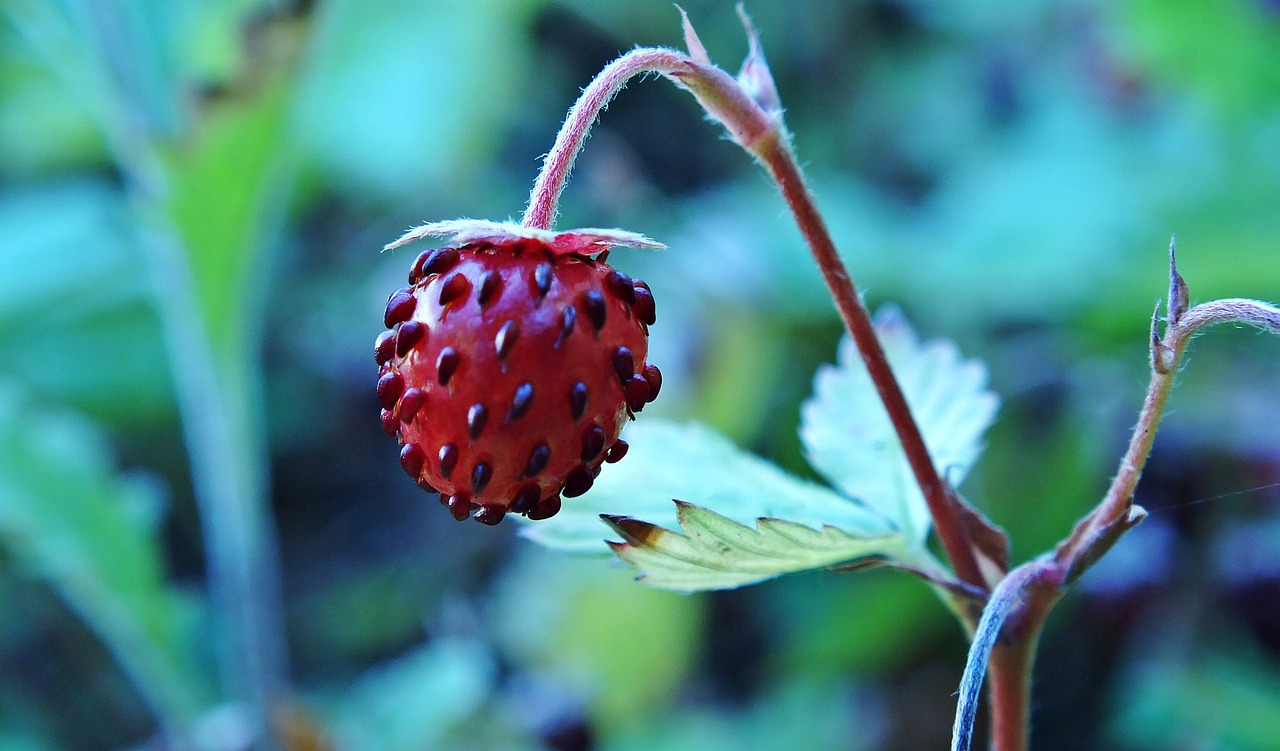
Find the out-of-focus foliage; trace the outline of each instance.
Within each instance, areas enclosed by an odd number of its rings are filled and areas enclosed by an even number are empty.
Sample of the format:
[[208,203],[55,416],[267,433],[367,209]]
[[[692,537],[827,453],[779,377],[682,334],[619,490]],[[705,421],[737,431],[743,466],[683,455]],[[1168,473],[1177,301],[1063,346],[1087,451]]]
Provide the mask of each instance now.
[[[257,519],[261,556],[279,539],[283,586],[249,578],[286,624],[290,671],[273,725],[292,749],[919,749],[945,745],[964,639],[923,584],[891,573],[798,575],[739,591],[682,597],[635,584],[626,568],[545,553],[502,526],[457,525],[399,471],[394,445],[378,429],[371,351],[386,294],[404,281],[411,253],[377,254],[382,244],[423,219],[516,217],[565,110],[597,69],[635,44],[679,44],[679,17],[669,4],[554,0],[272,2],[267,0],[0,0],[0,604],[0,749],[140,749],[182,736],[199,749],[230,749],[246,723],[221,635],[235,619],[209,585],[215,527]],[[1016,561],[1051,546],[1104,489],[1141,398],[1150,307],[1165,289],[1164,247],[1175,232],[1193,303],[1224,295],[1280,300],[1280,9],[1268,0],[958,2],[819,0],[751,5],[797,144],[840,248],[873,308],[896,301],[926,339],[947,338],[987,365],[1003,406],[964,494],[1010,532]],[[1036,749],[1267,749],[1280,723],[1280,547],[1280,354],[1271,338],[1219,330],[1197,340],[1137,499],[1153,513],[1055,612],[1039,654]],[[663,396],[640,416],[705,422],[732,442],[814,481],[796,429],[818,365],[835,361],[840,324],[774,187],[706,122],[687,95],[652,79],[629,86],[604,115],[566,191],[561,226],[622,226],[667,243],[661,254],[614,254],[617,265],[651,284],[659,304],[650,357],[665,373]],[[684,3],[714,59],[733,69],[746,47],[729,2]]]
[[112,656],[139,694],[163,717],[188,721],[209,693],[193,663],[191,626],[196,623],[193,601],[166,585],[156,531],[163,507],[152,486],[140,478],[119,477],[106,454],[104,436],[91,424],[47,408],[36,418],[37,408],[6,386],[0,392],[0,520],[0,541],[18,573],[49,586],[112,651]]
[[[0,254],[0,357],[7,376],[20,380],[36,399],[71,406],[98,420],[133,430],[148,430],[172,417],[171,387],[159,326],[149,303],[150,290],[142,250],[131,245],[126,238],[124,208],[116,191],[94,176],[78,176],[57,183],[39,182],[0,195],[0,226],[6,252]],[[93,379],[82,377],[85,370],[93,373]]]
[[484,704],[493,687],[496,667],[486,645],[462,638],[440,638],[427,647],[401,655],[389,664],[372,668],[334,702],[332,710],[332,732],[335,743],[342,748],[415,749],[439,747],[452,738],[464,739],[472,735],[469,726],[484,721]]

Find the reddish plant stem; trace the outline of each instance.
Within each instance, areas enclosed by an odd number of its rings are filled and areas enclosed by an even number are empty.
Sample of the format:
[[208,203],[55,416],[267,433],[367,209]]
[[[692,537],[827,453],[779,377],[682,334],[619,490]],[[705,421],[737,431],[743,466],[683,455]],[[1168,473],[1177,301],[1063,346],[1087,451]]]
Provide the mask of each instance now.
[[940,477],[900,387],[888,363],[869,314],[843,262],[840,258],[792,153],[775,129],[769,138],[752,145],[752,150],[761,160],[779,186],[816,261],[847,329],[853,339],[901,442],[916,480],[922,491],[944,550],[959,579],[985,590],[987,586],[974,554],[969,536],[955,510],[949,487]]
[[1029,748],[1032,670],[1040,636],[1049,612],[1062,596],[1061,572],[1055,568],[1047,568],[1045,576],[1032,583],[1025,595],[1024,603],[1005,626],[1001,641],[994,648],[989,661],[988,690],[991,725],[989,748],[993,751],[1025,751]]
[[944,550],[959,579],[984,591],[988,589],[967,534],[953,503],[949,486],[941,479],[880,344],[869,315],[819,213],[785,137],[780,115],[767,113],[745,93],[737,81],[718,68],[671,50],[644,47],[627,53],[609,65],[587,86],[567,117],[537,179],[522,225],[547,230],[554,222],[557,202],[575,159],[599,113],[632,76],[658,72],[690,91],[712,117],[725,125],[737,143],[761,161],[780,188],[823,275],[845,325],[857,347],[901,441],[913,473],[923,493]]
[[1063,577],[1061,568],[1047,555],[1016,567],[994,587],[975,630],[964,674],[961,680],[951,747],[952,751],[970,751],[978,702],[985,677],[988,690],[991,725],[990,748],[994,751],[1027,751],[1030,733],[1029,721],[1031,672],[1039,636],[1048,612],[1061,596]]
[[[1016,588],[1021,603],[1000,630],[1000,642],[993,647],[988,662],[988,688],[992,723],[990,743],[991,751],[1024,751],[1028,748],[1031,671],[1039,637],[1048,613],[1062,596],[1065,587],[1112,547],[1122,534],[1141,518],[1134,516],[1133,495],[1150,451],[1173,384],[1173,379],[1189,338],[1184,328],[1170,325],[1165,342],[1153,334],[1154,364],[1149,387],[1129,444],[1117,472],[1104,498],[1055,550],[1037,562],[1015,569],[1006,580]],[[1034,564],[1036,573],[1013,583],[1013,577]],[[1167,360],[1161,361],[1161,353],[1167,353]],[[1005,589],[1004,582],[996,590]]]
[[1170,253],[1170,292],[1167,304],[1168,318],[1163,339],[1157,333],[1159,305],[1153,316],[1151,334],[1152,373],[1145,399],[1127,449],[1105,497],[1056,549],[1055,558],[1065,571],[1067,584],[1075,579],[1112,547],[1122,534],[1141,520],[1146,513],[1134,506],[1134,494],[1150,452],[1179,368],[1189,343],[1204,327],[1225,322],[1244,324],[1275,333],[1280,333],[1280,308],[1259,301],[1236,298],[1215,300],[1186,309],[1187,293],[1185,283],[1177,272],[1171,244]]
[[551,149],[544,158],[544,162],[531,193],[529,204],[522,220],[524,226],[539,229],[550,229],[554,224],[559,198],[567,182],[567,178],[593,124],[611,100],[633,76],[649,73],[668,74],[686,69],[691,61],[685,56],[672,50],[657,48],[643,48],[627,53],[608,65],[590,82],[570,110]]
[[988,680],[991,726],[989,748],[993,751],[1025,751],[1028,747],[1030,736],[1030,693],[1032,669],[1037,639],[1033,639],[1029,644],[997,645],[990,658]]
[[[989,660],[989,681],[992,721],[991,748],[995,751],[1026,751],[1029,739],[1028,712],[1031,668],[1039,635],[1048,614],[1068,586],[1112,547],[1125,532],[1141,521],[1145,512],[1134,505],[1134,494],[1149,456],[1187,345],[1201,324],[1194,314],[1206,306],[1186,311],[1178,301],[1185,298],[1184,284],[1171,263],[1170,319],[1163,340],[1157,333],[1158,318],[1153,315],[1151,336],[1152,370],[1147,392],[1127,448],[1105,497],[1043,561],[1043,573],[1022,587],[1024,603],[1004,627],[1002,643],[996,646]],[[1251,315],[1271,307],[1250,307],[1244,319]],[[1280,310],[1275,320],[1280,323]]]
[[[592,81],[570,112],[535,184],[523,225],[548,230],[554,222],[557,202],[579,150],[599,113],[632,76],[656,71],[691,92],[711,116],[726,126],[735,142],[761,161],[780,188],[821,271],[845,325],[857,347],[900,440],[916,480],[923,493],[940,540],[958,578],[986,593],[989,587],[978,564],[970,534],[962,522],[951,488],[941,479],[884,354],[869,315],[819,213],[790,148],[775,98],[766,111],[738,82],[711,64],[686,19],[686,38],[696,57],[665,49],[635,49],[608,66]],[[1184,348],[1196,328],[1176,325],[1186,298],[1182,293],[1180,308],[1171,311],[1166,343],[1156,337],[1153,323],[1153,376],[1133,437],[1106,497],[1051,555],[1018,568],[997,585],[981,618],[968,621],[978,632],[966,672],[968,689],[964,723],[958,707],[957,728],[967,728],[952,741],[968,748],[976,697],[987,668],[992,721],[992,751],[1025,751],[1028,745],[1031,668],[1043,623],[1067,584],[1110,548],[1122,533],[1138,522],[1132,496],[1150,451]],[[1280,331],[1280,311],[1247,300],[1251,307],[1243,314],[1233,308],[1204,314],[1202,325],[1229,318]],[[772,83],[748,22],[756,83]],[[1171,255],[1171,306],[1182,282],[1173,268]]]
[[1190,338],[1181,326],[1171,326],[1167,332],[1167,342],[1157,342],[1168,354],[1171,362],[1165,367],[1153,367],[1148,389],[1128,446],[1115,476],[1102,501],[1076,526],[1068,537],[1057,546],[1055,558],[1064,571],[1067,583],[1073,581],[1112,547],[1122,533],[1141,519],[1130,519],[1134,506],[1134,494],[1154,442],[1155,436],[1173,386],[1176,373]]

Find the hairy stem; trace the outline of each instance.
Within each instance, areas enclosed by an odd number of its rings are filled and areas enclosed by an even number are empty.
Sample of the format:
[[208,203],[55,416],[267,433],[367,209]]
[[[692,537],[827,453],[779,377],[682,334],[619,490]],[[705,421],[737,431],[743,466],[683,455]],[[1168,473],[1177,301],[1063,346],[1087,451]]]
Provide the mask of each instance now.
[[1171,261],[1170,318],[1163,341],[1157,334],[1154,318],[1151,337],[1152,373],[1145,399],[1127,449],[1116,475],[1103,499],[1057,548],[1055,556],[1066,572],[1068,583],[1078,577],[1113,545],[1122,533],[1139,521],[1145,513],[1134,505],[1134,494],[1153,445],[1155,436],[1188,344],[1204,327],[1229,322],[1249,325],[1265,331],[1280,333],[1280,308],[1260,301],[1235,298],[1215,300],[1184,310],[1185,286]]
[[1096,507],[1076,525],[1069,537],[1057,546],[1055,557],[1064,570],[1067,584],[1077,578],[1113,546],[1121,534],[1140,520],[1142,516],[1134,516],[1134,494],[1150,453],[1174,383],[1174,378],[1188,342],[1180,327],[1171,327],[1168,343],[1152,342],[1158,350],[1156,357],[1165,357],[1166,365],[1153,367],[1145,398],[1127,448],[1106,494]]
[[817,263],[836,304],[843,322],[853,339],[902,444],[912,470],[926,500],[941,543],[959,579],[984,589],[986,585],[975,557],[969,537],[956,512],[948,486],[940,477],[900,387],[888,363],[869,314],[834,244],[790,149],[775,130],[774,138],[758,141],[756,152],[780,188]]
[[668,74],[688,67],[689,62],[686,56],[672,50],[657,48],[640,48],[624,55],[605,67],[584,90],[569,112],[550,151],[545,156],[543,165],[532,190],[528,207],[522,220],[524,226],[539,229],[550,229],[554,223],[559,199],[574,163],[594,122],[612,99],[632,77],[649,73]]
[[578,151],[601,110],[632,76],[659,72],[692,93],[708,113],[726,127],[735,141],[760,161],[779,186],[824,277],[846,327],[855,342],[903,446],[913,472],[927,502],[943,548],[959,579],[983,590],[987,589],[967,532],[958,515],[948,486],[940,477],[879,342],[870,317],[838,253],[786,139],[779,113],[767,113],[747,95],[737,81],[716,67],[671,50],[640,47],[610,64],[589,84],[570,111],[536,181],[522,224],[548,230],[554,222],[556,205]]

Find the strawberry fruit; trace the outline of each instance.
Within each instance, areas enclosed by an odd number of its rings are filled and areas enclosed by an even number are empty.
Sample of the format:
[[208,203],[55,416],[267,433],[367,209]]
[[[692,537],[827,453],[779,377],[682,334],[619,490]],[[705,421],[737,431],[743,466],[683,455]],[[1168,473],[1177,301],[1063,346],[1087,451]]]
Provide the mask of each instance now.
[[428,235],[451,235],[454,243],[418,255],[408,276],[409,286],[394,291],[388,299],[383,323],[389,328],[375,342],[375,358],[380,368],[377,389],[384,431],[400,440],[402,468],[423,488],[436,493],[458,521],[472,515],[482,523],[497,524],[509,511],[542,520],[559,512],[562,497],[578,497],[589,489],[604,463],[622,459],[628,445],[618,437],[626,421],[656,397],[661,385],[661,371],[646,362],[648,327],[656,317],[650,288],[605,263],[609,245],[657,246],[651,241],[629,233],[595,230],[559,233],[485,222],[444,222],[413,230],[388,248]]

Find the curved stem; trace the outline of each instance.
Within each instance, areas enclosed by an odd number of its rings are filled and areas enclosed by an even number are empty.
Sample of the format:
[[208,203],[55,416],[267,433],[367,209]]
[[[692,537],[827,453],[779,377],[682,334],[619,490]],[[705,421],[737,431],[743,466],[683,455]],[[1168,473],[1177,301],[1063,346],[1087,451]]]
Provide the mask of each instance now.
[[1112,547],[1122,533],[1137,523],[1145,514],[1134,508],[1134,495],[1174,384],[1174,378],[1189,340],[1181,326],[1171,326],[1169,333],[1169,343],[1162,342],[1153,334],[1153,368],[1146,395],[1124,456],[1104,498],[1073,530],[1069,537],[1058,545],[1054,555],[1064,570],[1067,584],[1077,578]]
[[558,201],[578,153],[581,149],[592,125],[611,100],[633,76],[649,73],[667,74],[688,68],[689,58],[672,50],[657,48],[640,48],[624,55],[605,67],[582,93],[569,112],[552,148],[547,154],[530,196],[529,205],[521,221],[524,226],[539,229],[550,229],[554,223]]
[[903,446],[910,465],[928,505],[939,539],[959,579],[984,591],[988,588],[948,485],[940,477],[884,353],[868,313],[822,219],[788,143],[779,112],[766,112],[735,80],[719,68],[674,51],[660,48],[639,48],[611,63],[589,84],[570,111],[536,181],[522,225],[547,230],[554,222],[556,205],[577,154],[598,114],[632,76],[659,72],[695,96],[708,114],[726,126],[734,141],[760,160],[780,188],[822,273],[844,323],[858,349]]
[[1103,499],[1057,548],[1055,557],[1067,572],[1067,582],[1074,580],[1109,550],[1122,533],[1141,520],[1146,513],[1134,506],[1134,495],[1174,384],[1174,379],[1190,341],[1204,327],[1224,322],[1242,323],[1275,333],[1280,333],[1280,308],[1259,301],[1235,298],[1216,300],[1185,310],[1178,310],[1174,301],[1185,296],[1181,278],[1171,263],[1170,321],[1163,340],[1157,335],[1154,318],[1151,337],[1152,373],[1146,396],[1128,446],[1115,477]]

